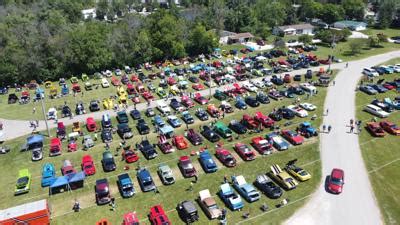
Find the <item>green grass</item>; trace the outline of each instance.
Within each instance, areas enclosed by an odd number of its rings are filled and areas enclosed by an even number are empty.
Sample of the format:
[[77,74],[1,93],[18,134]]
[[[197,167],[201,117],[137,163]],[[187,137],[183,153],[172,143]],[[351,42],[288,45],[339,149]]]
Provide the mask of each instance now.
[[[61,156],[49,158],[47,144],[44,151],[45,158],[39,162],[30,162],[30,152],[18,152],[19,146],[26,140],[22,137],[6,143],[12,147],[12,151],[0,159],[0,170],[5,171],[0,178],[0,186],[3,190],[0,194],[0,207],[5,208],[20,204],[45,198],[49,199],[53,217],[52,224],[70,224],[72,220],[77,224],[92,224],[102,218],[108,218],[113,225],[121,222],[123,213],[136,210],[141,220],[147,221],[146,216],[150,206],[161,203],[168,212],[168,215],[173,223],[180,223],[177,213],[172,211],[178,202],[187,199],[195,200],[199,191],[206,188],[210,189],[211,193],[216,194],[224,175],[241,174],[250,182],[254,181],[256,175],[267,172],[271,164],[276,163],[281,165],[294,158],[299,160],[299,165],[303,165],[314,177],[310,180],[300,184],[296,190],[285,192],[284,197],[290,199],[294,203],[286,207],[263,214],[259,207],[266,202],[272,210],[280,200],[271,200],[264,196],[256,203],[245,203],[244,212],[250,212],[250,217],[261,215],[245,223],[252,224],[278,224],[294,213],[296,209],[305,203],[307,196],[311,194],[319,184],[321,175],[319,157],[319,144],[316,138],[308,140],[304,145],[292,148],[287,151],[275,153],[266,157],[259,156],[254,162],[240,162],[236,168],[228,169],[221,165],[219,172],[212,174],[204,174],[195,156],[191,158],[201,174],[193,192],[185,191],[189,186],[191,179],[184,179],[178,169],[177,164],[179,156],[188,155],[190,151],[201,148],[192,146],[188,149],[165,155],[161,153],[156,159],[147,162],[140,152],[140,166],[146,166],[152,174],[156,184],[161,184],[155,170],[159,162],[166,162],[174,171],[177,181],[173,186],[159,186],[160,194],[148,193],[142,193],[138,187],[134,168],[138,167],[138,163],[130,164],[131,168],[128,172],[133,178],[138,193],[131,199],[120,199],[116,184],[116,176],[124,171],[125,162],[120,161],[120,155],[116,158],[117,170],[109,173],[103,173],[100,162],[104,146],[100,141],[96,141],[96,146],[87,152],[81,150],[71,153],[64,151]],[[85,187],[68,193],[62,193],[49,197],[47,188],[40,188],[41,166],[47,162],[55,163],[58,175],[63,160],[68,159],[72,161],[78,170],[80,161],[84,154],[91,154],[95,161],[97,170],[96,175],[86,178]],[[110,180],[111,192],[117,199],[117,212],[109,211],[109,206],[96,206],[93,188],[95,180],[106,177]],[[32,175],[33,179],[31,190],[28,194],[14,197],[13,192],[18,169],[28,168]],[[292,99],[285,99],[281,101],[273,101],[269,104],[245,111],[235,110],[235,113],[226,115],[223,121],[227,123],[233,119],[240,119],[244,113],[254,114],[255,111],[270,112],[273,108],[292,103]],[[321,123],[323,104],[327,89],[319,88],[318,95],[306,100],[318,106],[316,113],[318,115],[317,120],[311,122],[317,127]],[[228,212],[228,220],[231,224],[241,221],[242,212]],[[79,200],[83,209],[80,213],[72,213],[71,208],[75,199]],[[254,135],[248,134],[241,136],[240,141],[248,144]],[[204,213],[200,211],[200,223],[204,224],[213,223],[206,218]],[[141,136],[137,135],[132,139],[128,140],[128,144],[133,145],[141,140]],[[111,146],[113,153],[120,140],[115,134],[114,141]],[[294,129],[298,123],[305,119],[295,118],[292,125],[286,128]],[[215,152],[213,144],[206,141],[203,146],[208,146],[211,152]],[[147,136],[153,144],[156,140],[156,135],[152,133]],[[195,129],[208,122],[198,122],[190,127]],[[226,148],[232,150],[233,143],[224,140]],[[176,129],[176,133],[180,134],[184,133],[184,128]],[[223,207],[223,203],[216,197],[218,204]],[[130,126],[134,127],[135,122],[130,119]],[[262,135],[267,134],[270,130],[264,130]],[[284,120],[279,123],[283,127]],[[135,135],[138,132],[133,128]],[[239,157],[234,153],[239,161]]]
[[[362,153],[378,203],[381,209],[382,214],[386,224],[400,224],[400,197],[400,178],[397,173],[400,169],[400,153],[399,149],[400,137],[388,134],[382,138],[373,138],[364,128],[360,136],[360,142]],[[386,93],[370,96],[362,92],[358,92],[356,101],[357,107],[357,119],[364,121],[370,121],[373,117],[372,115],[361,110],[364,106],[372,101],[375,97],[381,100],[386,97],[394,98],[399,95],[394,89]],[[399,110],[392,112],[388,119],[389,120],[398,124],[399,126],[400,116]],[[392,74],[379,77],[379,79],[384,78],[387,80],[392,80],[395,78],[400,78],[400,74]],[[391,64],[400,62],[400,58],[397,58],[383,64]]]
[[369,29],[362,31],[361,32],[369,36],[378,34],[382,33],[388,36],[389,38],[395,36],[399,36],[400,32],[400,29],[389,28],[387,29]]

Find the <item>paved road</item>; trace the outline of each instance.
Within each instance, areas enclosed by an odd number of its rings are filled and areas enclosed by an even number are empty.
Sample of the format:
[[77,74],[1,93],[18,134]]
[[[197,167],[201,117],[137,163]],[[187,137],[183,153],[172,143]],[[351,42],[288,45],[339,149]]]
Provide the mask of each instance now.
[[[396,51],[349,63],[349,67],[340,71],[336,77],[336,86],[329,86],[325,104],[325,110],[329,108],[329,113],[324,119],[324,124],[328,125],[332,125],[333,129],[330,134],[321,134],[321,155],[323,179],[320,186],[317,191],[306,205],[287,220],[285,224],[292,225],[327,225],[334,224],[353,225],[357,224],[368,225],[375,225],[382,224],[381,215],[375,199],[361,153],[358,141],[358,135],[349,133],[349,127],[347,127],[351,118],[355,118],[355,89],[358,81],[361,77],[361,71],[363,67],[374,65],[390,60],[391,58],[400,57],[400,51]],[[345,183],[343,193],[339,195],[328,194],[325,190],[325,178],[334,167],[341,168],[345,171]]]

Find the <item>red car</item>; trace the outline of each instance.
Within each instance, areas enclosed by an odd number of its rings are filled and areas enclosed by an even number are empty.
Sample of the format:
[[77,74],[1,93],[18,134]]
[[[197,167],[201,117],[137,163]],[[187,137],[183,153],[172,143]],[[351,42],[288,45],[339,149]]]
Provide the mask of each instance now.
[[127,86],[127,91],[128,95],[133,95],[137,93],[133,85],[134,84],[128,83]]
[[195,176],[197,173],[197,172],[189,156],[182,156],[179,158],[179,162],[178,164],[181,171],[184,177],[186,178]]
[[188,148],[188,144],[183,135],[176,135],[178,136],[174,136],[172,140],[172,144],[176,146],[178,150],[182,150]]
[[291,83],[291,78],[290,74],[285,74],[283,80],[285,83]]
[[236,143],[234,146],[234,148],[235,150],[244,161],[250,161],[255,159],[255,152],[251,150],[248,146],[242,143]]
[[96,172],[96,170],[93,159],[90,155],[84,155],[82,158],[81,167],[84,172],[86,176],[94,175]]
[[194,99],[195,101],[202,105],[207,104],[209,100],[201,95],[200,93],[196,93]]
[[185,96],[182,96],[181,100],[181,104],[188,108],[190,108],[194,107],[194,103],[191,98],[187,97],[189,96],[183,95]]
[[135,151],[134,151],[128,147],[122,151],[122,157],[127,163],[131,163],[135,162],[139,160],[139,156],[137,155]]
[[300,145],[304,142],[304,138],[301,135],[294,131],[290,130],[282,130],[281,134],[282,136],[283,137],[292,144],[295,145]]
[[150,208],[150,210],[149,219],[152,225],[170,225],[171,223],[168,218],[161,205],[157,205]]
[[86,122],[86,126],[88,131],[91,132],[95,131],[97,129],[97,125],[94,119],[92,118],[94,117],[91,117],[87,118]]
[[242,118],[242,119],[241,123],[249,129],[255,129],[259,127],[259,123],[255,120],[254,119],[254,118],[247,114],[244,114]]
[[112,77],[111,79],[111,83],[115,86],[120,86],[121,85],[121,81],[117,78],[116,77]]
[[123,220],[122,225],[139,225],[139,220],[135,212],[128,212],[130,213],[125,213],[123,217]]
[[146,91],[142,93],[142,97],[146,100],[150,101],[154,99],[154,97],[150,92]]
[[198,91],[203,90],[205,89],[204,85],[200,83],[195,83],[197,84],[193,84],[192,87],[193,89]]
[[263,112],[256,112],[254,118],[257,122],[261,123],[264,127],[270,127],[274,126],[275,121],[270,118],[262,113]]
[[381,123],[380,121],[380,126],[387,132],[393,135],[400,135],[400,127],[399,127],[395,124],[389,121],[382,121]]
[[76,171],[72,164],[70,160],[64,160],[63,163],[63,165],[61,169],[62,175],[65,175],[72,174],[76,173]]
[[396,87],[395,86],[391,84],[386,82],[387,83],[383,84],[383,88],[384,87],[389,90],[395,89]]
[[81,92],[81,88],[79,84],[78,83],[74,83],[72,86],[73,93],[74,92],[78,92],[76,93]]
[[71,139],[68,144],[68,152],[72,152],[77,151],[77,144],[75,139]]
[[58,138],[52,138],[50,142],[50,156],[56,156],[61,154],[62,147],[61,144],[61,140]]
[[243,94],[247,92],[246,89],[241,87],[238,83],[234,83],[233,86],[234,87],[231,91],[232,93],[239,94]]
[[264,138],[260,136],[252,138],[252,142],[251,144],[259,153],[263,155],[270,154],[272,153],[272,145]]
[[330,64],[330,60],[326,59],[325,59],[318,60],[319,63],[325,65],[326,65]]
[[236,160],[231,153],[227,150],[222,148],[218,148],[215,153],[217,158],[226,166],[228,167],[232,167],[236,166]]
[[172,86],[173,85],[177,84],[177,81],[173,78],[175,77],[169,77],[167,80],[168,85]]
[[340,169],[336,168],[334,168],[331,173],[330,178],[329,176],[327,187],[330,193],[339,194],[342,192],[344,183],[344,171]]
[[138,82],[139,80],[138,76],[136,74],[132,74],[130,80],[133,82]]
[[369,131],[372,136],[377,137],[384,137],[386,135],[383,128],[381,127],[379,123],[375,122],[368,122],[366,125],[366,129]]
[[143,84],[140,83],[136,85],[136,91],[141,94],[142,94],[147,91],[145,87],[144,88]]

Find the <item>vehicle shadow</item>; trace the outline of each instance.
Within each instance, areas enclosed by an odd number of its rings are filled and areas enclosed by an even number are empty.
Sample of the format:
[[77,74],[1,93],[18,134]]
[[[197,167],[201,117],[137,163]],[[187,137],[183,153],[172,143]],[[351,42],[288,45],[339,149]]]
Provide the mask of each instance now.
[[332,194],[329,190],[328,185],[329,185],[330,175],[327,175],[325,179],[324,187],[326,192]]

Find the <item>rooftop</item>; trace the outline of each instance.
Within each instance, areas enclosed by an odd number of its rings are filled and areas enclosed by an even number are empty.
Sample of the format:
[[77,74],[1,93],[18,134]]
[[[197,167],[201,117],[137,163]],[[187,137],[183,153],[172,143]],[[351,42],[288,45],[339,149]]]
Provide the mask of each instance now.
[[283,31],[285,30],[292,29],[296,30],[301,29],[312,29],[315,27],[309,23],[304,23],[302,24],[295,24],[291,25],[279,26],[278,28]]
[[47,200],[43,199],[43,200],[36,201],[6,209],[0,211],[0,221],[3,221],[11,218],[15,218],[20,216],[47,209]]
[[245,32],[247,33],[239,33],[229,36],[230,39],[235,40],[246,38],[252,38],[254,37],[251,33]]

